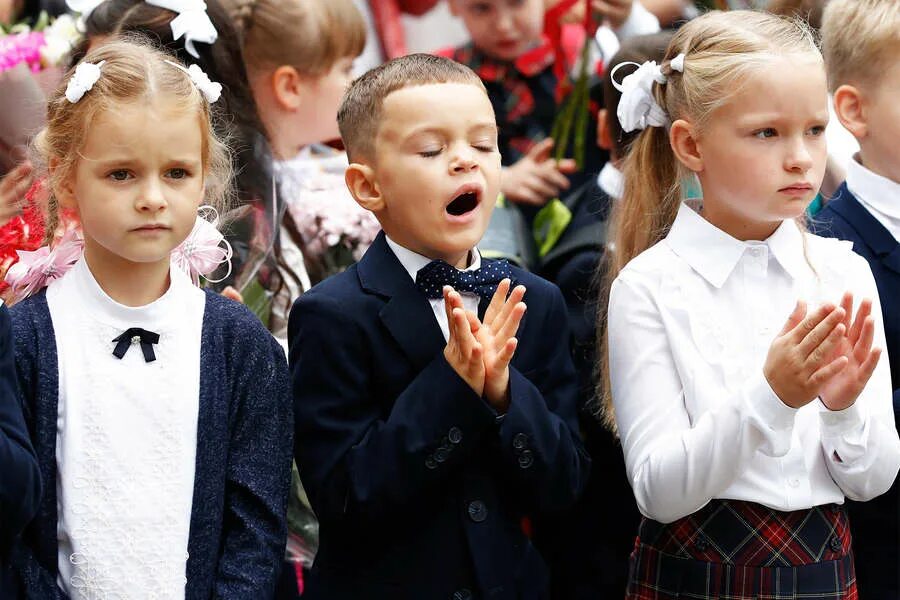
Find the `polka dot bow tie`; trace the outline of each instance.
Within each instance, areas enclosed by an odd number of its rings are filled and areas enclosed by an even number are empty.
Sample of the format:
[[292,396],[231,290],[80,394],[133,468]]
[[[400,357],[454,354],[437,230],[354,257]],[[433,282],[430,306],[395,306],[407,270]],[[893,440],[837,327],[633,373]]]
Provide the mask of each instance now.
[[417,272],[416,279],[416,287],[429,299],[439,299],[443,297],[442,289],[444,285],[449,285],[459,292],[469,292],[477,295],[482,298],[490,298],[494,293],[501,279],[513,277],[509,263],[504,260],[486,262],[480,269],[462,271],[441,260],[434,260]]

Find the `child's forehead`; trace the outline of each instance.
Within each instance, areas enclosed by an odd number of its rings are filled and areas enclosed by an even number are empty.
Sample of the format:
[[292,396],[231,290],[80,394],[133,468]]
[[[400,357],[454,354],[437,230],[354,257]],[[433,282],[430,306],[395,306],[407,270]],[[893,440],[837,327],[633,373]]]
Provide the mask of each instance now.
[[439,82],[404,86],[388,94],[383,100],[379,130],[407,132],[411,130],[446,127],[464,127],[487,123],[496,126],[493,109],[485,91],[482,87],[473,83],[459,82]]

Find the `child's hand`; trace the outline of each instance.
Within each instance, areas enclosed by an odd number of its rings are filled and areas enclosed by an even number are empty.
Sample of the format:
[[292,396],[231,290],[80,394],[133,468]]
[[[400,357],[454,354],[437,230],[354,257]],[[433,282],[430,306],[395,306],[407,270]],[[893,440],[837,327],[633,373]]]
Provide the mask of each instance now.
[[810,316],[806,316],[806,306],[803,301],[799,301],[784,327],[770,347],[764,367],[764,374],[772,389],[783,403],[793,408],[800,408],[818,397],[823,387],[847,366],[849,360],[844,356],[834,356],[847,330],[844,323],[845,309],[831,304],[824,304]]
[[498,413],[505,413],[509,403],[509,364],[514,354],[517,344],[516,333],[526,309],[525,303],[521,301],[525,293],[525,286],[518,286],[507,296],[511,283],[509,279],[504,279],[498,286],[486,311],[481,327],[473,333],[483,349],[483,357],[485,377],[484,393],[487,400]]
[[577,170],[576,162],[571,159],[563,159],[557,163],[550,155],[555,142],[550,138],[546,138],[537,144],[522,158],[514,164],[502,170],[501,183],[501,190],[505,197],[512,202],[535,205],[542,205],[559,195],[561,191],[568,189],[570,184],[566,175]]
[[591,0],[591,7],[594,13],[606,21],[612,29],[618,29],[623,25],[630,15],[632,10],[633,0]]
[[0,227],[19,213],[21,203],[33,183],[33,167],[27,160],[16,167],[0,179]]
[[233,300],[242,304],[244,303],[242,295],[233,287],[229,285],[222,290],[221,295],[225,297]]
[[448,341],[444,351],[444,357],[453,369],[480,397],[484,395],[485,381],[485,369],[482,344],[476,339],[477,332],[481,329],[481,325],[476,315],[464,310],[461,295],[449,286],[443,286],[443,292],[449,332]]
[[847,366],[825,383],[819,395],[823,404],[829,409],[834,411],[846,409],[854,403],[872,375],[880,357],[881,350],[872,346],[875,328],[874,319],[871,315],[872,303],[870,299],[863,299],[851,326],[853,295],[847,291],[842,299],[841,306],[845,312],[844,326],[846,332],[832,356],[845,357],[848,362]]

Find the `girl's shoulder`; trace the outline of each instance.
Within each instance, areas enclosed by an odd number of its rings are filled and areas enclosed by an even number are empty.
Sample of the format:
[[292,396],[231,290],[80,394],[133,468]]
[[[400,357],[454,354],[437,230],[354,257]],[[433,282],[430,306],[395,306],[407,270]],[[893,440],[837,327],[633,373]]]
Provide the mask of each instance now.
[[839,271],[848,268],[853,268],[862,264],[867,264],[864,258],[853,251],[853,242],[836,238],[828,238],[819,236],[810,232],[804,232],[805,251],[809,260],[816,269],[835,269]]
[[277,347],[279,352],[283,353],[272,335],[265,327],[258,317],[244,305],[207,289],[203,332],[203,338],[220,340],[233,348],[252,353],[262,348]]
[[681,261],[677,255],[663,239],[630,260],[620,271],[616,279],[641,280],[657,280],[673,273],[673,269],[677,269]]

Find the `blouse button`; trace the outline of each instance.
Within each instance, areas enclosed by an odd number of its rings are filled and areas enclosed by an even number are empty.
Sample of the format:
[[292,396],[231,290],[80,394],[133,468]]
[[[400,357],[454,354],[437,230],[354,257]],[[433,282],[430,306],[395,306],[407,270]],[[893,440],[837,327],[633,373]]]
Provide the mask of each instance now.
[[791,478],[788,483],[790,487],[795,488],[796,488],[800,485],[800,481],[796,478]]

